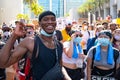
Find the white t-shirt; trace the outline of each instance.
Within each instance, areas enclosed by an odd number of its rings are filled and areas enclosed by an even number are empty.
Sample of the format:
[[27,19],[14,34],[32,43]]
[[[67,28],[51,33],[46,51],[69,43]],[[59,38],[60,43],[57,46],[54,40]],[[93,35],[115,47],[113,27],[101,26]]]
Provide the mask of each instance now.
[[91,38],[95,37],[95,31],[93,30],[89,30],[90,35],[90,39]]
[[87,42],[90,37],[88,30],[85,31],[81,30],[82,35],[83,33],[82,40],[82,41],[86,42],[86,45],[85,43],[84,47],[81,48],[86,49],[87,48]]
[[[62,61],[66,63],[75,64],[78,59],[79,58],[76,59],[71,57],[70,59],[63,51],[62,57]],[[67,41],[63,43],[63,48],[67,48],[67,50],[70,46],[70,41]],[[78,51],[80,50],[77,49],[78,54],[79,52]],[[83,54],[83,50],[82,53],[80,54]]]

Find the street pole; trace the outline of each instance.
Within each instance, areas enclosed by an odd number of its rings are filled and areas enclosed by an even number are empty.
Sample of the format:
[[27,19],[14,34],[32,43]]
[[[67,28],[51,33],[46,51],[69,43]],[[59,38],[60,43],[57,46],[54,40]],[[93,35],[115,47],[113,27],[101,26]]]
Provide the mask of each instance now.
[[52,11],[52,0],[50,0],[50,11]]
[[64,0],[63,1],[63,17],[64,15]]

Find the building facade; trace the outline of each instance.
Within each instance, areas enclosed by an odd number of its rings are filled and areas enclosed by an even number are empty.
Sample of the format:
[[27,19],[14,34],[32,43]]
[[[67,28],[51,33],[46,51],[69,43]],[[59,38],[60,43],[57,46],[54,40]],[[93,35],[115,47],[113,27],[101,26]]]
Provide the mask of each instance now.
[[[116,19],[118,16],[118,12],[120,9],[120,0],[109,0],[106,4],[105,2],[101,8],[101,16],[104,20],[107,16],[107,15],[111,15],[112,19]],[[98,9],[96,10],[96,14],[95,14],[97,18],[99,16]]]
[[54,12],[57,16],[58,17],[64,16],[65,14],[69,13],[71,9],[75,9],[75,10],[84,2],[86,1],[84,0],[42,0],[44,1],[39,0],[39,4],[45,7],[43,8],[46,10],[50,10]]
[[64,15],[63,10],[63,4],[64,0],[44,0],[42,1],[40,0],[38,1],[39,5],[40,5],[44,7],[44,10],[49,10],[53,11],[56,15],[58,17],[63,16]]
[[16,18],[17,14],[22,13],[23,13],[23,0],[1,0],[0,3],[0,24],[1,26],[4,21],[6,24],[10,24],[12,22],[10,21],[16,20]]

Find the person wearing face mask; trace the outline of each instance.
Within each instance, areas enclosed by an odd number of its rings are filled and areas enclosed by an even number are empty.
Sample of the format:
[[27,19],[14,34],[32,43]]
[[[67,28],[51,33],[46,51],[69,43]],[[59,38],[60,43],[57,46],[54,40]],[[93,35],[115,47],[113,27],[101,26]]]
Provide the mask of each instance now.
[[91,47],[96,45],[96,40],[101,30],[105,30],[104,29],[103,25],[100,25],[96,26],[96,27],[94,35],[95,33],[95,37],[91,38],[88,39],[87,44],[87,48],[86,52],[88,52]]
[[86,52],[87,48],[87,42],[90,37],[90,32],[88,30],[88,22],[84,21],[82,24],[81,33],[83,34],[81,44],[85,55],[87,55],[87,50]]
[[119,50],[120,52],[120,29],[116,29],[113,33],[113,46]]
[[2,28],[3,32],[3,39],[2,37],[3,42],[5,42],[6,44],[6,42],[9,38],[11,34],[11,30],[12,30],[10,27],[6,26]]
[[73,23],[72,25],[72,20],[68,20],[68,18],[65,23],[65,29],[64,29],[61,31],[63,39],[62,38],[62,42],[64,42],[71,39],[71,37],[69,36],[73,35],[71,34],[75,32],[72,30]]
[[80,44],[80,43],[82,39],[82,37],[81,39],[82,35],[81,32],[76,32],[71,35],[71,40],[69,41],[64,42],[63,45],[63,49],[64,47],[63,52],[64,50],[62,57],[63,66],[64,66],[68,74],[72,80],[79,80],[84,77],[82,75],[85,73],[82,73],[83,64],[84,58],[85,57],[83,53],[83,50]]
[[113,79],[111,80],[115,80],[114,76],[117,68],[119,67],[120,60],[119,51],[111,45],[113,44],[111,42],[112,35],[110,31],[106,30],[102,30],[99,34],[97,40],[97,45],[91,48],[88,52],[87,59],[86,57],[87,61],[87,80],[98,80],[98,79],[102,80],[106,79],[109,80]]

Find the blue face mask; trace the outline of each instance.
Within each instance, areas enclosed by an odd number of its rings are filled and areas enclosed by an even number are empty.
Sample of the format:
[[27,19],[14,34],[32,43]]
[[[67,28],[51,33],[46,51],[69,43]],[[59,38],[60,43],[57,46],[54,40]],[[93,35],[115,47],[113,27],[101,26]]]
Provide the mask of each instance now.
[[75,43],[80,43],[82,39],[81,37],[76,37],[74,40]]
[[110,40],[106,38],[98,38],[98,43],[102,46],[108,46],[110,44]]
[[56,34],[55,30],[52,34],[50,34],[46,33],[42,28],[40,32],[40,33],[45,36],[50,37]]

